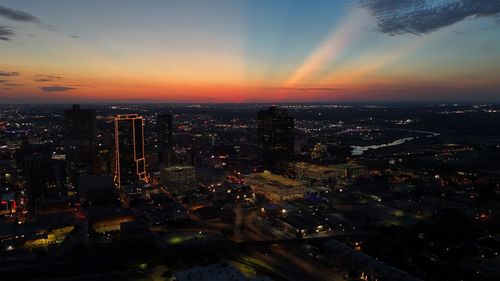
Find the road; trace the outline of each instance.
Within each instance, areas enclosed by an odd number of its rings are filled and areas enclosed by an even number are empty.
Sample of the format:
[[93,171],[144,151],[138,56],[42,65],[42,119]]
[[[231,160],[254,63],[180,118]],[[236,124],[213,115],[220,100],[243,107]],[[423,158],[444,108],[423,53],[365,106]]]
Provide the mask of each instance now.
[[[248,256],[240,257],[239,262],[244,261],[249,265],[268,272],[271,272],[274,277],[279,276],[287,280],[295,280],[299,281],[306,280],[335,281],[345,280],[339,274],[303,253],[297,250],[293,247],[271,247],[262,248],[258,247],[248,251]],[[235,207],[235,216],[234,231],[235,237],[237,242],[252,241],[271,241],[277,238],[259,225],[257,219],[258,214],[256,210],[243,210],[240,205]]]

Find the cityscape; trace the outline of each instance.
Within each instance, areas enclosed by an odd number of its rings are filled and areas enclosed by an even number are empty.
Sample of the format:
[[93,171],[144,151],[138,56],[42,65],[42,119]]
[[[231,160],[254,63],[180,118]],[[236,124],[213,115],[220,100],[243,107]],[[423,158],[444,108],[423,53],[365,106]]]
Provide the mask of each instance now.
[[[500,0],[444,0],[394,1],[390,0],[268,1],[84,1],[0,1],[0,280],[81,281],[93,280],[167,281],[328,281],[497,281],[500,277]],[[239,29],[245,29],[247,38],[241,39]],[[239,47],[244,49],[243,67]]]

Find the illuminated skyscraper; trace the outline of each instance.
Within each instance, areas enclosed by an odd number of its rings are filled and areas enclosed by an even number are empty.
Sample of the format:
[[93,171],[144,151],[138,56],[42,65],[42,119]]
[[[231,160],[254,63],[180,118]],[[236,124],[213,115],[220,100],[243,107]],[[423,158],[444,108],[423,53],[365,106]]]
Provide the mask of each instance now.
[[119,187],[120,186],[134,183],[140,180],[146,180],[146,169],[144,145],[144,118],[135,114],[128,114],[126,115],[118,115],[115,119],[115,181]]
[[273,106],[266,110],[262,110],[258,112],[258,133],[259,147],[265,168],[275,173],[284,173],[288,167],[288,164],[292,161],[294,148],[294,118],[288,114],[287,109],[281,109]]

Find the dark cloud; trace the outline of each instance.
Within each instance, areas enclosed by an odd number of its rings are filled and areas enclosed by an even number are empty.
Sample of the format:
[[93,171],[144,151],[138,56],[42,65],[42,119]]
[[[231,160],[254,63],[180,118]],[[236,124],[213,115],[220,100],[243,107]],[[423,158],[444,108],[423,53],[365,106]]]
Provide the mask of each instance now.
[[11,20],[25,22],[31,22],[40,23],[41,21],[36,17],[28,13],[21,11],[12,9],[2,6],[0,6],[0,16],[2,16]]
[[10,83],[6,83],[3,85],[11,87],[15,87],[24,86],[22,84]]
[[283,90],[302,91],[341,91],[345,89],[339,88],[319,87],[309,87],[311,88],[305,87],[279,87],[278,90]]
[[0,78],[0,84],[3,84],[8,82],[8,80],[1,80]]
[[[53,32],[58,33],[62,33],[55,27],[51,25],[45,23],[34,15],[21,11],[5,7],[0,5],[0,18],[3,17],[14,21],[31,23],[35,23],[40,28]],[[2,35],[2,28],[0,25],[0,40],[8,41],[15,34],[9,28],[3,33],[8,32],[8,34]],[[70,37],[76,38],[79,36],[73,35]],[[28,34],[28,36],[32,37],[34,35]]]
[[48,86],[46,87],[40,87],[40,90],[46,93],[59,92],[64,92],[76,89],[76,88],[64,86]]
[[87,87],[96,88],[96,85],[90,84],[73,84],[69,86],[80,87]]
[[63,78],[59,76],[47,75],[36,75],[37,78],[33,80],[36,82],[49,82],[62,79]]
[[423,0],[358,0],[358,6],[369,9],[375,17],[381,32],[392,35],[409,33],[418,34],[425,34],[456,23],[470,17],[496,17],[498,23],[500,12],[500,0],[441,0],[437,1]]
[[9,28],[5,26],[0,26],[0,40],[7,41],[9,41],[11,37],[15,35],[15,33]]
[[5,76],[9,77],[16,76],[20,76],[20,73],[18,72],[2,71],[0,69],[0,76]]

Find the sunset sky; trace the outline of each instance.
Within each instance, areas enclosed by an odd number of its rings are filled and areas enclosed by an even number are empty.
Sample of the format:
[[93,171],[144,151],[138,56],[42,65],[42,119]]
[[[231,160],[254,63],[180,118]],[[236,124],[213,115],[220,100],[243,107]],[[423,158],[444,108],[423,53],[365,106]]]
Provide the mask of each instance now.
[[131,102],[306,102],[383,101],[500,101],[500,0],[247,0],[187,0],[183,1],[149,0],[96,0],[74,1],[48,0],[0,0],[0,103]]

